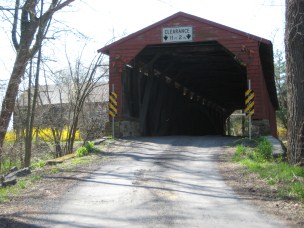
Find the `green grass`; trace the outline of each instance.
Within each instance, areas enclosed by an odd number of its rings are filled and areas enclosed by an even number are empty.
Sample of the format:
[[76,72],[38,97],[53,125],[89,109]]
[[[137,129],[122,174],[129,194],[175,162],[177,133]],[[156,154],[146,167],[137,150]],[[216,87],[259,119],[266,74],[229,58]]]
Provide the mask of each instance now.
[[89,153],[86,147],[82,146],[78,148],[76,152],[76,156],[78,157],[82,157],[88,154]]
[[19,179],[16,185],[4,187],[0,187],[0,203],[2,203],[8,201],[10,196],[17,194],[20,190],[24,189],[28,186],[29,182],[29,180],[25,178],[26,179]]
[[11,190],[15,187],[14,186],[12,187],[0,188],[0,203],[5,202],[9,199],[8,198],[9,194],[10,194],[14,191]]
[[33,163],[31,166],[32,170],[33,169],[43,168],[46,164],[47,163],[43,160],[38,160],[38,161]]
[[71,164],[76,165],[80,164],[84,164],[89,163],[93,161],[93,159],[89,157],[78,157],[74,159],[71,161]]
[[28,183],[26,180],[18,180],[17,184],[20,189],[22,189],[26,188],[26,187]]
[[57,167],[53,167],[51,170],[51,173],[54,174],[58,173],[59,171]]
[[281,158],[275,160],[272,155],[272,147],[269,141],[265,138],[258,139],[258,143],[257,147],[253,148],[246,147],[241,145],[236,146],[236,150],[232,160],[245,166],[249,172],[256,173],[269,185],[274,186],[278,191],[278,197],[285,199],[290,199],[290,198],[304,202],[304,167],[292,166],[285,162],[283,162]]
[[18,194],[19,191],[26,188],[32,184],[39,180],[43,177],[42,174],[37,174],[33,173],[27,177],[19,178],[16,185],[4,187],[0,187],[0,203],[8,201],[10,196]]
[[21,162],[19,160],[15,161],[12,161],[8,159],[4,159],[6,160],[2,161],[1,166],[0,174],[3,173],[7,173],[10,169],[11,168],[15,166],[17,167],[21,167]]
[[99,152],[101,151],[97,148],[95,146],[93,142],[86,142],[83,146],[79,147],[76,151],[76,156],[78,157],[82,157],[88,155],[90,153],[94,153]]
[[[11,196],[18,194],[22,190],[28,188],[32,184],[42,179],[45,172],[39,173],[39,170],[45,168],[45,161],[41,159],[32,163],[31,168],[33,170],[37,169],[38,172],[33,172],[28,177],[19,178],[16,185],[12,186],[4,187],[0,187],[0,203],[5,202],[9,200]],[[79,157],[74,158],[66,161],[62,164],[59,164],[46,171],[52,174],[55,174],[62,171],[71,170],[75,169],[80,164],[84,164],[92,162],[100,158],[96,153],[98,153],[102,151],[101,147],[103,147],[109,142],[105,142],[105,143],[97,147],[92,143],[88,142],[90,143],[86,143],[84,148],[90,152],[89,156]],[[5,172],[9,170],[13,166],[20,167],[20,164],[12,164],[12,162],[5,161]],[[102,159],[107,159],[107,157],[102,157]]]
[[41,175],[37,174],[32,174],[30,177],[31,182],[40,181],[38,180],[42,179],[43,176],[40,174]]
[[[18,180],[16,185],[12,186],[4,187],[0,187],[0,203],[2,203],[8,201],[10,197],[17,194],[23,189],[25,189],[29,187],[29,186],[37,181],[41,180],[43,178],[43,174],[38,174],[34,172],[30,175],[26,177],[20,178]],[[70,163],[73,166],[69,165],[67,166],[68,168],[64,168],[64,165],[58,165],[54,167],[51,168],[49,172],[53,174],[55,174],[61,171],[61,167],[63,167],[63,171],[69,168],[73,168],[78,164],[82,164],[87,163],[94,161],[94,160],[95,159],[90,156],[85,156],[87,157],[81,157],[73,159],[71,159]],[[44,165],[37,165],[37,167],[44,167]],[[39,162],[39,164],[44,164],[41,162]]]
[[[43,174],[41,174],[33,172],[32,174],[26,177],[20,178],[18,180],[16,185],[12,186],[4,187],[0,187],[0,203],[2,203],[8,201],[10,197],[19,193],[22,189],[26,189],[27,188],[32,184],[42,179],[43,178]],[[73,159],[71,159],[68,163],[66,169],[64,164],[61,165],[61,164],[51,168],[49,172],[52,174],[55,174],[61,171],[61,167],[63,167],[63,171],[64,170],[75,168],[75,165],[88,163],[94,161],[94,158],[90,156],[85,156],[87,157],[81,157]],[[37,163],[41,165],[34,165],[34,167],[39,168],[39,167],[43,168],[44,167],[43,162],[40,161]]]
[[92,142],[86,142],[84,146],[87,150],[89,153],[93,152],[95,148],[94,145],[94,143]]

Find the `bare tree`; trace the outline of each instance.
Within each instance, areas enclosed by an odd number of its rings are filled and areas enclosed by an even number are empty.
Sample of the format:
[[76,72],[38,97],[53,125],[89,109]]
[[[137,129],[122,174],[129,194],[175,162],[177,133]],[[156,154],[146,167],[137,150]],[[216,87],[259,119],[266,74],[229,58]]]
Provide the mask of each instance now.
[[[52,79],[55,84],[48,85],[48,81],[45,76],[45,85],[39,85],[39,91],[36,102],[37,110],[35,114],[35,122],[33,122],[32,131],[33,133],[33,126],[46,141],[54,146],[54,157],[58,157],[69,153],[69,145],[72,145],[72,150],[76,134],[80,128],[85,141],[92,136],[92,130],[102,134],[101,130],[106,121],[107,109],[108,83],[106,83],[108,66],[101,64],[103,56],[98,56],[91,62],[88,68],[81,62],[81,58],[76,59],[75,65],[68,60],[70,69],[51,72],[40,71],[47,75],[47,79]],[[31,115],[35,94],[35,86],[31,87],[32,83],[29,83],[27,90],[22,93],[18,98],[17,107],[14,117],[14,125],[18,125],[22,132],[27,133],[20,136],[24,139],[25,149],[28,139],[28,133],[29,118]],[[66,128],[68,133],[67,140],[63,133]],[[29,76],[29,82],[31,77]],[[100,79],[105,78],[105,80]]]
[[33,132],[34,124],[36,109],[39,85],[40,68],[41,58],[41,45],[38,52],[36,67],[35,79],[34,86],[34,90],[33,99],[31,99],[31,95],[32,75],[32,64],[31,64],[29,76],[29,82],[28,103],[26,123],[25,148],[25,154],[24,165],[25,167],[29,167],[31,163],[32,144],[33,138]]
[[75,139],[76,133],[79,127],[78,125],[81,114],[85,103],[87,99],[93,90],[98,86],[101,79],[107,77],[107,67],[104,67],[103,62],[103,55],[98,55],[87,67],[83,65],[81,60],[81,56],[77,59],[75,63],[75,68],[73,66],[68,58],[69,70],[69,78],[71,79],[70,85],[69,93],[70,109],[70,117],[68,135],[66,146],[66,153],[72,153]]
[[[14,129],[18,134],[18,143],[24,143],[24,151],[22,147],[22,157],[21,161],[22,166],[30,166],[31,162],[32,154],[34,152],[39,156],[39,138],[38,134],[46,133],[44,136],[47,142],[54,142],[58,137],[58,131],[56,131],[57,127],[61,122],[61,116],[54,112],[55,108],[51,101],[52,98],[49,95],[48,85],[43,86],[39,85],[40,71],[46,77],[45,69],[41,70],[40,67],[40,60],[42,59],[37,57],[35,62],[31,60],[26,73],[28,79],[27,88],[21,92],[17,99],[14,114]],[[55,128],[51,128],[54,137],[48,135],[44,129],[45,128],[49,128],[49,124]],[[36,137],[36,149],[32,151],[33,139],[34,134]],[[46,144],[44,140],[44,148]]]
[[[54,145],[55,149],[54,157],[58,157],[62,156],[62,150],[61,141],[64,128],[67,123],[65,116],[65,112],[66,110],[64,106],[63,99],[64,94],[63,89],[63,85],[59,84],[54,84],[56,85],[52,86],[58,88],[53,92],[57,93],[58,103],[56,104],[52,101],[51,92],[48,87],[52,87],[47,84],[47,80],[45,80],[45,89],[42,93],[40,97],[41,109],[43,114],[42,115],[41,122],[44,122],[44,124],[39,124],[43,127],[50,128],[52,133],[51,136],[46,135],[52,143]],[[46,104],[44,100],[43,102],[42,96],[46,98]],[[45,116],[48,119],[45,122]],[[42,108],[46,106],[48,108]]]
[[289,163],[296,164],[303,163],[304,155],[304,105],[303,101],[304,93],[304,62],[303,64],[304,56],[304,0],[286,0],[286,26],[285,34],[286,56],[286,70],[287,76],[288,98],[288,128],[287,132],[288,142],[287,154]]
[[84,143],[88,141],[96,139],[101,137],[105,135],[106,122],[107,124],[109,116],[108,111],[109,89],[109,83],[103,81],[98,83],[90,94],[87,98],[85,103],[81,114],[81,118],[79,124],[80,136]]
[[0,158],[1,160],[2,149],[5,136],[15,105],[19,86],[26,69],[26,67],[29,61],[38,51],[46,37],[48,31],[54,14],[75,1],[76,0],[39,0],[16,0],[14,7],[6,7],[8,8],[1,7],[0,10],[11,11],[13,12],[12,27],[12,42],[16,52],[15,62],[13,68],[8,84],[7,90],[3,100],[0,116]]

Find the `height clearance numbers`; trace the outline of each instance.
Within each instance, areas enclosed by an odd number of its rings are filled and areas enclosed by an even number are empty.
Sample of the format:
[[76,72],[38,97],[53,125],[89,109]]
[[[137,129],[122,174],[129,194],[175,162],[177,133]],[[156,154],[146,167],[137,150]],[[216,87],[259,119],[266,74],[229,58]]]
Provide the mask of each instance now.
[[193,35],[193,31],[191,26],[186,26],[188,27],[173,27],[163,28],[162,31],[162,41],[163,43],[176,42],[183,42],[192,41]]

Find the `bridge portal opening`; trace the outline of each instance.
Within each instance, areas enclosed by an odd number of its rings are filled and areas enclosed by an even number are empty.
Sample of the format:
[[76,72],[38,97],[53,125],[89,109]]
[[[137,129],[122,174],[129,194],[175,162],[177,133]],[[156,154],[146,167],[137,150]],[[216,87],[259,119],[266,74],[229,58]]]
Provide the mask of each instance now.
[[125,66],[122,77],[122,115],[123,119],[139,122],[140,132],[141,136],[184,135],[204,135],[225,134],[225,123],[230,114],[235,110],[244,108],[244,93],[247,87],[247,82],[246,67],[228,50],[219,43],[215,41],[208,42],[191,42],[167,44],[148,45]]

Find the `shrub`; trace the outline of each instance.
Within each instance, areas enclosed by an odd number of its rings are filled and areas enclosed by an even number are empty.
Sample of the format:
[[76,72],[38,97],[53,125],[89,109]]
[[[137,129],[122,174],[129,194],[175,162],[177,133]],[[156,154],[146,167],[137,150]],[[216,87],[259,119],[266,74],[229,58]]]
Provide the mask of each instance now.
[[83,147],[79,147],[76,152],[76,156],[79,157],[80,157],[84,156],[88,154],[88,151],[86,147],[82,146]]
[[245,146],[241,145],[237,145],[236,147],[236,151],[233,157],[233,160],[236,161],[240,161],[246,154],[247,148]]
[[33,182],[40,180],[42,177],[42,175],[36,174],[35,175],[31,175],[30,180]]
[[248,158],[253,161],[256,162],[262,162],[260,161],[265,160],[259,155],[260,154],[255,151],[253,149],[252,152],[251,150],[249,154],[248,152]]
[[240,155],[245,155],[246,153],[246,147],[242,145],[238,145],[236,149],[236,153]]
[[94,142],[86,142],[84,146],[87,150],[89,153],[94,151]]
[[[40,139],[46,141],[50,141],[53,137],[52,129],[50,128],[45,128],[43,129],[39,129],[38,135]],[[63,141],[67,140],[69,134],[68,127],[65,127],[62,132],[61,139],[59,139]],[[81,139],[79,130],[78,129],[75,136],[75,140],[79,140]]]
[[296,182],[294,183],[293,183],[291,187],[291,191],[290,191],[292,195],[298,199],[304,199],[304,185],[302,183]]
[[24,189],[26,187],[27,183],[25,180],[19,180],[18,182],[18,186],[22,189]]
[[8,131],[5,136],[5,142],[12,142],[16,141],[16,133],[13,131]]
[[237,145],[236,147],[236,151],[233,157],[233,161],[239,162],[243,159],[249,159],[255,162],[261,162],[270,161],[273,159],[272,150],[272,145],[270,141],[266,138],[262,137],[258,139],[258,143],[256,147],[254,148],[247,147],[243,145]]
[[282,127],[278,127],[277,130],[278,137],[281,139],[286,139],[287,137],[287,129]]
[[266,138],[264,137],[262,137],[258,140],[259,142],[257,146],[254,151],[260,159],[265,160],[271,160],[273,158],[272,153],[272,145],[270,141]]
[[[44,141],[51,141],[51,140],[53,137],[52,129],[50,128],[44,128],[38,130],[38,138]],[[8,131],[6,134],[5,138],[5,142],[12,142],[16,141],[16,133],[13,131]],[[66,126],[63,130],[61,137],[61,140],[65,141],[68,138],[69,132],[67,127]],[[81,140],[81,137],[80,132],[78,129],[75,136],[75,140]],[[34,129],[33,132],[33,138],[37,137],[36,136],[37,129]]]
[[41,168],[43,168],[45,166],[46,162],[42,160],[38,160],[37,162],[33,163],[31,167],[34,169]]
[[60,171],[55,167],[51,169],[51,173],[54,174],[58,173]]
[[260,178],[270,185],[274,186],[278,191],[277,196],[281,198],[293,198],[299,200],[303,202],[304,198],[304,167],[294,166],[287,164],[289,163],[282,162],[282,159],[273,159],[272,152],[272,145],[270,141],[264,137],[258,138],[258,143],[255,148],[251,148],[240,145],[236,146],[236,151],[233,157],[233,160],[245,166],[249,172],[253,172],[258,174]]

